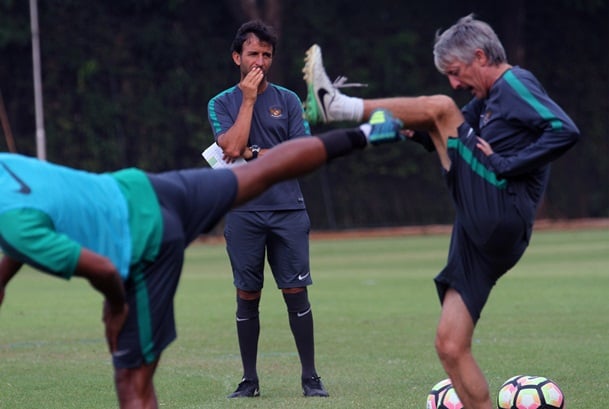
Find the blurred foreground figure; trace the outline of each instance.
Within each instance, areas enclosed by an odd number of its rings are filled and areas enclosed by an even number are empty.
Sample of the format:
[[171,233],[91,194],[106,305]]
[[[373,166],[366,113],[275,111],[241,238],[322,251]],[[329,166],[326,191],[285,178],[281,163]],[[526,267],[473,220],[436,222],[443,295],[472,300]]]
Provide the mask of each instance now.
[[181,272],[186,247],[201,234],[209,231],[231,208],[259,195],[275,183],[309,173],[332,159],[368,145],[401,140],[400,123],[383,110],[372,116],[371,124],[365,124],[358,128],[332,131],[316,137],[301,138],[286,142],[268,151],[264,157],[235,168],[214,170],[203,168],[151,174],[134,168],[103,174],[88,173],[15,154],[0,153],[0,244],[3,254],[0,264],[0,306],[4,298],[6,286],[24,264],[61,278],[83,277],[104,296],[103,319],[108,346],[112,355],[116,390],[121,408],[158,408],[153,377],[162,352],[176,337],[173,301]]

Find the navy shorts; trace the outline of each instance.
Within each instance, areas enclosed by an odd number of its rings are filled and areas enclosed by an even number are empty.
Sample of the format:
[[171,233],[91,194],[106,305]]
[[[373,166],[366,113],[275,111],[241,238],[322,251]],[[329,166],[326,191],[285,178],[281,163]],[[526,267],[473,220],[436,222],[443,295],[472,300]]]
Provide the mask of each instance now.
[[231,170],[213,170],[203,168],[148,175],[160,203],[163,221],[163,236],[159,253],[154,262],[145,264],[141,263],[131,268],[130,277],[124,282],[130,311],[125,324],[119,336],[117,352],[113,354],[113,363],[116,368],[132,368],[151,363],[158,359],[163,351],[176,337],[173,301],[181,273],[186,247],[201,234],[210,231],[230,209],[234,202],[237,190],[237,179]]
[[252,211],[244,212],[238,211],[229,213],[226,218],[225,233],[228,253],[232,267],[235,287],[242,290],[251,291],[258,291],[263,288],[264,280],[265,253],[277,285],[279,289],[302,287],[312,284],[309,261],[309,243],[310,221],[306,210],[290,210],[288,211]]
[[448,139],[448,151],[451,161],[451,169],[443,173],[455,206],[456,218],[452,233],[447,264],[435,279],[439,297],[442,302],[448,288],[453,288],[461,295],[474,322],[478,320],[492,288],[500,277],[516,264],[524,252],[530,239],[534,214],[533,206],[522,205],[522,198],[506,180],[498,178],[488,165],[487,157],[476,147],[477,139],[472,129],[464,123],[459,129],[459,137]]

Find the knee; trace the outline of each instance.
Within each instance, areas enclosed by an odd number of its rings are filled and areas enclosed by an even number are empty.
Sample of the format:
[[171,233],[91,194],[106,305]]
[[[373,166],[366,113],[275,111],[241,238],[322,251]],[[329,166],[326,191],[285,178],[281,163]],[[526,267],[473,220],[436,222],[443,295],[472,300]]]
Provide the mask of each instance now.
[[133,389],[134,385],[133,378],[134,380],[133,374],[131,370],[127,369],[116,368],[115,370],[114,377],[116,386],[122,390]]
[[449,336],[439,331],[437,332],[435,340],[435,348],[440,361],[446,366],[452,366],[456,364],[460,358],[469,352],[470,347],[467,343]]
[[261,291],[257,290],[258,291],[252,291],[237,289],[237,297],[238,299],[251,300],[259,300],[261,297]]
[[237,300],[237,307],[236,316],[240,319],[256,319],[259,315],[259,308],[260,298],[250,299],[245,299],[238,297]]
[[[155,398],[154,389],[150,375],[144,369],[144,367],[133,369],[115,369],[114,377],[116,390],[121,408],[126,407],[131,407],[131,405],[150,402],[154,402]],[[143,405],[140,407],[151,407]]]
[[[425,96],[419,97],[427,113],[428,117],[432,119],[438,129],[442,129],[446,125],[450,124],[450,126],[458,126],[462,121],[462,115],[460,109],[452,98],[446,95],[438,94],[437,95]],[[452,123],[455,121],[459,123]]]
[[289,313],[301,313],[310,309],[311,307],[308,297],[308,293],[305,288],[305,290],[296,292],[283,292],[283,295],[286,306]]

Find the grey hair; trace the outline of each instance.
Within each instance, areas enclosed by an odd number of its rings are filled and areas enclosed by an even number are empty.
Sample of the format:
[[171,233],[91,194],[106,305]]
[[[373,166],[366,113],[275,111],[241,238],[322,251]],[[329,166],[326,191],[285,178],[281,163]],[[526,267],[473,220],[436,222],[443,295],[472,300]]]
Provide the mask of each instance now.
[[473,13],[461,18],[452,26],[443,32],[436,32],[435,42],[433,51],[435,67],[444,74],[449,64],[455,61],[459,61],[469,64],[473,62],[476,50],[481,49],[486,55],[492,65],[498,65],[507,62],[506,54],[503,46],[493,29],[487,23],[475,19]]

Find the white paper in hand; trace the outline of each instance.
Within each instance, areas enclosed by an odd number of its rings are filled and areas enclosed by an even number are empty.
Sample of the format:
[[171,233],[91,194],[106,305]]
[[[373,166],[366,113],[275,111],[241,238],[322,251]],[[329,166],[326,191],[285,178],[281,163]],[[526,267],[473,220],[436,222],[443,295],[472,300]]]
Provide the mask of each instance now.
[[240,158],[235,161],[231,163],[226,162],[223,158],[223,152],[221,148],[215,142],[202,152],[202,155],[212,168],[223,168],[232,167],[244,164],[246,161],[242,158]]

